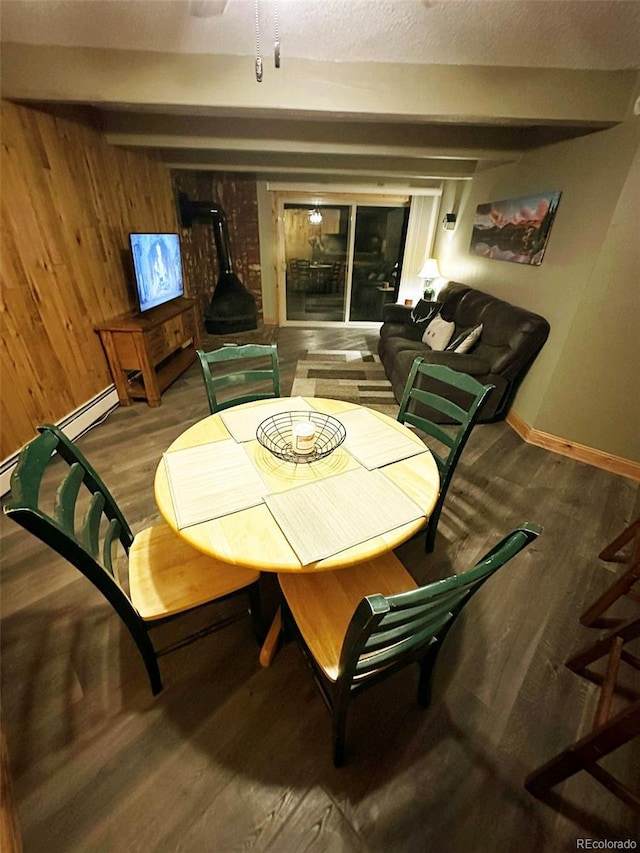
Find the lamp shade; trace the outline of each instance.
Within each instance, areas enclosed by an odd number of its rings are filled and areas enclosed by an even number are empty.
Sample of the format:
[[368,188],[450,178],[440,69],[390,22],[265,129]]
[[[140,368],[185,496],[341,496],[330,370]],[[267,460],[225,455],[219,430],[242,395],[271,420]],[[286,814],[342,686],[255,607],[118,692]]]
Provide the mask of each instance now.
[[440,277],[440,272],[438,268],[438,264],[436,259],[430,258],[425,260],[424,264],[418,273],[419,278],[430,280]]

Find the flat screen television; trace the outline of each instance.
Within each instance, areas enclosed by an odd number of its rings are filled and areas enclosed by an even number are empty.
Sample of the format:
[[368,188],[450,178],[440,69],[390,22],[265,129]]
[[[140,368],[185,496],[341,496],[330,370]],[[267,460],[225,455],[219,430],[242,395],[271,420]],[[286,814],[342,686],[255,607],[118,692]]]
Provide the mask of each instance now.
[[131,233],[130,238],[138,302],[142,313],[179,297],[184,293],[179,234],[170,233]]

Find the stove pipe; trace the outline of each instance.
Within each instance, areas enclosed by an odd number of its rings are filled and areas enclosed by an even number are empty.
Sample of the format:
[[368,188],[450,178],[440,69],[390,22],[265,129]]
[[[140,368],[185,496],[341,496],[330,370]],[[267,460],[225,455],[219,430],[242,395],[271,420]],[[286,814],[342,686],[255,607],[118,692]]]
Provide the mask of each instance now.
[[182,191],[178,195],[178,209],[181,226],[188,229],[196,222],[207,222],[211,224],[220,268],[220,274],[209,305],[205,311],[205,327],[208,333],[220,335],[256,329],[258,324],[256,300],[234,272],[232,263],[229,237],[226,216],[223,209],[216,202],[191,200]]

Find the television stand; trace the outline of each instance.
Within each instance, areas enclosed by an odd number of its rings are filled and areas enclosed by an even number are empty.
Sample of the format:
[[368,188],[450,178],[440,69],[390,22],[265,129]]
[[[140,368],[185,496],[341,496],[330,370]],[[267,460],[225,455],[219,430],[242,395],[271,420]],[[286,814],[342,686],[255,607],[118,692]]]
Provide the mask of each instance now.
[[136,398],[145,400],[151,408],[161,405],[161,393],[196,360],[196,349],[201,346],[199,323],[195,300],[182,298],[144,313],[128,314],[121,315],[96,327],[106,354],[121,405],[130,406]]

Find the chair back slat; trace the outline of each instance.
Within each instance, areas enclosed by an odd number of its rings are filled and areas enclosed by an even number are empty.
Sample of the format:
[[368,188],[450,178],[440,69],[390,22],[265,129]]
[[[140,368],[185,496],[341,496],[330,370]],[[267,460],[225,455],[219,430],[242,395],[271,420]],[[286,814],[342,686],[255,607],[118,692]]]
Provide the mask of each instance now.
[[427,420],[422,417],[411,412],[405,412],[403,422],[411,425],[434,438],[449,450],[446,454],[438,452],[437,448],[430,448],[431,452],[435,459],[440,471],[445,470],[449,462],[451,451],[457,439],[457,434],[453,435],[447,433],[438,425]]
[[[443,366],[427,364],[418,356],[414,361],[406,383],[398,415],[398,421],[410,423],[433,437],[450,450],[448,457],[443,457],[447,466],[456,461],[463,446],[486,398],[493,389],[493,385],[484,386],[471,377]],[[425,406],[448,417],[454,424],[450,430],[446,431],[437,423],[428,418],[408,410],[409,404],[413,399]],[[443,396],[447,387],[464,392],[471,396],[471,402],[466,410],[456,403]],[[443,390],[439,393],[419,388],[415,385],[421,375],[439,383]]]
[[[216,390],[232,385],[269,380],[272,378],[272,371],[267,369],[250,369],[252,370],[240,371],[218,377],[212,377],[212,381]],[[270,395],[264,394],[265,397]]]
[[[212,414],[243,403],[278,397],[280,392],[278,353],[276,345],[249,344],[240,346],[232,345],[225,345],[219,349],[208,352],[197,350],[210,408]],[[211,369],[212,365],[218,365],[240,360],[248,360],[257,358],[270,359],[270,368],[258,367],[249,364],[246,370],[236,369],[224,374],[214,374]],[[225,388],[236,386],[240,389],[244,385],[256,384],[262,382],[271,382],[271,388],[266,391],[248,391],[225,400],[218,400],[218,392]]]
[[76,462],[71,465],[66,476],[61,483],[57,491],[54,509],[54,516],[61,528],[68,532],[71,536],[75,536],[75,521],[76,505],[81,487],[83,483],[84,471],[80,463]]
[[[110,593],[106,578],[105,570],[113,584],[115,580],[112,552],[117,541],[127,554],[133,538],[130,528],[112,496],[98,475],[76,446],[54,425],[39,426],[40,434],[22,451],[11,479],[11,494],[4,507],[4,512],[51,547],[76,567],[109,598]],[[83,485],[88,496],[83,519],[76,530],[75,516]],[[46,472],[48,491],[56,491],[51,510],[47,507],[42,488]],[[51,465],[55,453],[68,466]],[[112,595],[120,604],[123,593],[120,586]],[[104,533],[101,543],[101,531],[104,527]]]
[[358,679],[361,683],[366,676],[378,673],[382,670],[406,662],[407,658],[420,656],[429,645],[434,642],[434,634],[428,627],[424,627],[398,639],[394,644],[389,645],[373,654],[365,656],[359,658],[355,666],[353,674],[354,679]]
[[223,411],[234,406],[240,405],[244,403],[253,402],[266,399],[271,399],[274,395],[270,393],[260,393],[262,394],[255,393],[236,397],[231,401],[226,401],[217,405],[217,412]]
[[434,603],[426,603],[411,609],[410,616],[404,611],[397,613],[392,612],[381,620],[375,633],[370,636],[364,645],[364,651],[368,653],[382,648],[423,627],[429,629],[435,634],[450,620],[454,618],[454,613],[469,592],[465,587],[440,599],[434,599]]
[[223,344],[223,346],[210,352],[205,353],[208,362],[222,362],[261,357],[265,355],[271,356],[273,345],[257,344],[245,344],[241,345],[231,344]]
[[405,615],[407,611],[397,614],[392,611],[382,619],[375,632],[370,635],[363,645],[363,654],[368,655],[393,647],[400,642],[408,638],[427,634],[432,638],[438,635],[448,623],[454,619],[457,611],[469,593],[468,589],[462,589],[454,595],[451,594],[440,600],[434,601],[433,606],[427,603],[411,609],[411,617],[396,621],[396,617]]
[[[417,357],[412,364],[405,386],[397,418],[401,422],[413,425],[442,445],[448,452],[429,446],[437,464],[440,476],[440,488],[437,500],[428,521],[425,546],[428,553],[433,551],[437,527],[442,509],[457,463],[468,440],[486,399],[494,389],[495,385],[483,385],[472,377],[444,366],[425,363],[422,357]],[[439,419],[439,415],[452,425],[445,431],[433,418]],[[420,412],[409,410],[409,406],[414,401],[425,408]],[[423,378],[438,389],[417,387]],[[453,402],[461,397],[468,400],[468,404]],[[433,417],[428,416],[433,411]]]
[[451,576],[459,582],[454,587],[438,587],[439,584],[443,584],[452,578],[443,579],[445,581],[437,581],[409,592],[406,601],[395,599],[401,599],[401,594],[394,596],[389,608],[389,612],[382,617],[386,626],[400,623],[404,619],[411,620],[415,615],[419,617],[424,613],[425,609],[435,611],[454,608],[464,596],[471,581],[467,580],[467,574]]
[[120,586],[120,581],[117,570],[117,562],[113,558],[113,553],[119,541],[121,533],[121,527],[118,519],[111,519],[108,525],[103,541],[103,546],[102,561],[104,567]]
[[[412,387],[410,391],[410,398],[428,407],[445,415],[455,423],[461,424],[465,422],[468,416],[468,412],[456,403],[430,391]],[[418,419],[427,423],[432,427],[436,425],[429,421],[416,415],[412,415]],[[447,443],[452,443],[449,438]],[[454,387],[460,387],[456,383]],[[447,434],[442,431],[445,437]]]
[[99,552],[99,541],[100,527],[102,515],[105,508],[105,496],[99,492],[93,494],[83,521],[80,535],[83,546],[90,555],[95,558]]
[[20,506],[36,509],[38,505],[40,486],[45,471],[57,446],[57,441],[55,437],[49,434],[43,434],[37,437],[22,449],[18,461],[11,478],[11,501]]
[[403,662],[410,656],[418,656],[433,642],[441,642],[459,614],[474,594],[495,572],[536,538],[542,530],[539,526],[527,523],[518,528],[485,555],[471,571],[444,579],[410,591],[389,596],[366,596],[355,611],[345,636],[339,666],[340,678],[358,678],[360,685],[364,676]]

